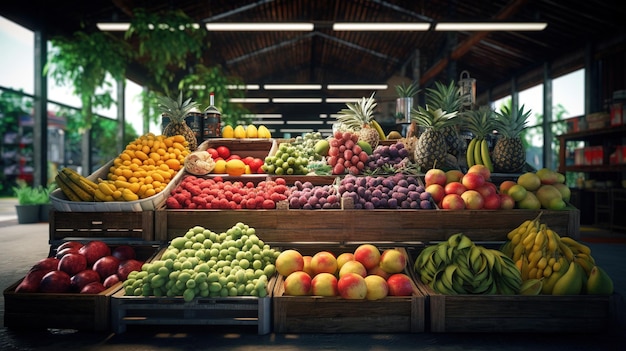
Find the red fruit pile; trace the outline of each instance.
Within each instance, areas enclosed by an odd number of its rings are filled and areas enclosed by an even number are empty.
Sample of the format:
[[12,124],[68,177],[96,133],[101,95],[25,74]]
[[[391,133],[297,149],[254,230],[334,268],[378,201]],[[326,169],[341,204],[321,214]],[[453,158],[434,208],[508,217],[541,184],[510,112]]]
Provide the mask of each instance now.
[[32,266],[24,278],[16,288],[15,293],[72,293],[97,294],[113,286],[117,283],[125,280],[130,272],[141,270],[143,262],[136,259],[136,253],[133,247],[126,245],[122,245],[112,248],[102,241],[92,240],[83,245],[80,241],[67,241],[58,247],[55,255],[41,260]]
[[337,175],[341,175],[347,173],[357,175],[363,171],[368,160],[368,154],[357,144],[358,140],[358,135],[350,132],[343,132],[337,131],[329,142],[330,146],[327,158],[327,162],[332,168],[332,174]]
[[287,199],[289,194],[289,188],[283,178],[261,181],[255,186],[253,182],[231,181],[224,181],[222,177],[208,178],[186,176],[172,192],[166,201],[166,207],[174,209],[276,209],[276,203]]

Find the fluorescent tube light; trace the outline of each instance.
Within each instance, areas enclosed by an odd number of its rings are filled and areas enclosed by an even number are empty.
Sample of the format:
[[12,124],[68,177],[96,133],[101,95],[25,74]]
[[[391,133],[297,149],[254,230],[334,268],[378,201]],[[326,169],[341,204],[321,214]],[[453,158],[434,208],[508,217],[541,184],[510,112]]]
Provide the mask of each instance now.
[[287,121],[287,125],[319,125],[324,124],[324,121]]
[[117,23],[113,22],[108,23],[108,22],[104,23],[97,23],[97,28],[102,31],[127,31],[130,27],[130,23],[126,22],[122,23],[122,22]]
[[246,114],[242,115],[243,117],[248,118],[263,118],[265,119],[270,118],[274,119],[275,118],[282,118],[282,114],[271,114],[267,113],[269,114]]
[[547,27],[547,23],[543,22],[529,22],[525,23],[505,22],[452,22],[448,23],[437,23],[435,27],[435,31],[539,31],[543,30]]
[[322,85],[318,84],[268,84],[264,85],[264,90],[320,90],[322,89]]
[[320,103],[322,102],[322,98],[273,98],[272,101],[274,103]]
[[319,117],[320,118],[324,119],[328,118],[328,114],[320,114]]
[[357,102],[361,100],[361,98],[326,98],[326,103],[346,103],[351,102],[349,103]]
[[246,85],[227,85],[227,89],[232,90],[259,90],[260,88],[261,87],[257,84],[250,84]]
[[314,27],[314,23],[206,23],[205,26],[208,31],[313,31]]
[[429,23],[391,23],[393,22],[385,23],[361,23],[355,22],[353,23],[348,22],[344,23],[333,23],[333,31],[429,31],[431,24]]
[[328,84],[327,87],[328,90],[386,90],[389,86],[386,84]]
[[269,98],[230,98],[229,101],[233,103],[269,103]]
[[281,127],[280,132],[287,133],[285,132],[292,133],[300,133],[298,132],[304,133],[309,132],[313,132],[314,130],[309,128],[297,129],[282,129]]
[[264,120],[259,120],[258,123],[266,125],[283,125],[284,123],[284,121],[280,120],[268,120],[270,121]]

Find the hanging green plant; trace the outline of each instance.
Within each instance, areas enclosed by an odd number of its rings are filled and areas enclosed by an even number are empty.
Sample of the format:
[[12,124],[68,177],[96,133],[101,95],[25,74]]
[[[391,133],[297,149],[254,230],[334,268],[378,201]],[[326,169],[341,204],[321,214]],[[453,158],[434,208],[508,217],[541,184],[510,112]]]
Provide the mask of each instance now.
[[157,89],[162,91],[169,95],[170,86],[174,81],[177,70],[171,68],[183,69],[187,68],[187,58],[193,58],[200,61],[202,52],[208,45],[204,43],[206,33],[203,29],[181,10],[170,10],[159,13],[149,13],[142,9],[136,9],[130,27],[125,34],[125,40],[137,39],[138,43],[138,53],[137,60],[147,67],[149,73],[153,76]]
[[199,64],[193,67],[192,72],[183,77],[178,86],[178,90],[192,90],[194,98],[204,109],[210,105],[210,94],[214,93],[214,104],[221,113],[222,125],[236,125],[238,121],[247,124],[251,121],[243,116],[250,112],[240,104],[230,102],[230,98],[240,98],[244,97],[244,91],[239,89],[228,89],[229,86],[243,85],[243,82],[238,78],[225,75],[220,66],[209,67]]

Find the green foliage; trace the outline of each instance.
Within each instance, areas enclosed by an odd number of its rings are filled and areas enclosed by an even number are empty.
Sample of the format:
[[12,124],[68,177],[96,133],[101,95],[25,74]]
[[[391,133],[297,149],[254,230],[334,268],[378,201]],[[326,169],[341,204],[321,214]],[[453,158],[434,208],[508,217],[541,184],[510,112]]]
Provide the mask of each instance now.
[[125,34],[125,40],[137,38],[139,42],[139,50],[136,58],[142,61],[153,77],[157,90],[161,90],[169,97],[170,84],[175,80],[175,71],[171,67],[182,69],[186,68],[189,56],[200,61],[202,52],[208,45],[203,42],[207,32],[192,21],[182,10],[169,10],[158,13],[149,13],[142,9],[137,9],[134,13],[130,28]]
[[33,105],[32,98],[27,97],[18,93],[9,91],[0,91],[0,136],[3,136],[7,132],[16,132],[18,129],[20,116],[25,115],[29,115]]
[[17,198],[20,205],[37,204],[46,204],[50,202],[49,195],[56,188],[56,184],[52,183],[47,187],[44,187],[40,185],[35,187],[30,186],[26,181],[22,179],[17,179],[16,186],[12,187],[13,192]]

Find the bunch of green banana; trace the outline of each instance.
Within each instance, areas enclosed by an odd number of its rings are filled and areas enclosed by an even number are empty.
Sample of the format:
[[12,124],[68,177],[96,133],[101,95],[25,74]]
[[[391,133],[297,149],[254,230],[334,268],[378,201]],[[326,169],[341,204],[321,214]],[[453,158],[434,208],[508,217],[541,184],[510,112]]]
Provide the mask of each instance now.
[[422,281],[435,291],[442,294],[517,294],[520,290],[522,282],[520,273],[511,259],[498,250],[490,249],[475,244],[461,232],[453,235],[446,241],[425,248],[418,256],[414,265],[414,269]]
[[493,173],[493,164],[489,152],[488,143],[486,139],[482,138],[474,138],[469,142],[466,153],[466,160],[468,167],[475,165],[483,165],[487,167]]
[[[562,237],[540,221],[541,213],[533,220],[527,220],[507,234],[507,240],[501,248],[502,252],[514,261],[521,274],[523,282],[522,293],[528,295],[538,291],[542,294],[551,294],[556,295],[589,293],[596,294],[611,294],[613,290],[612,280],[601,268],[597,266],[588,246],[570,237]],[[590,279],[593,270],[595,279]],[[541,289],[537,289],[537,285],[541,285]]]

